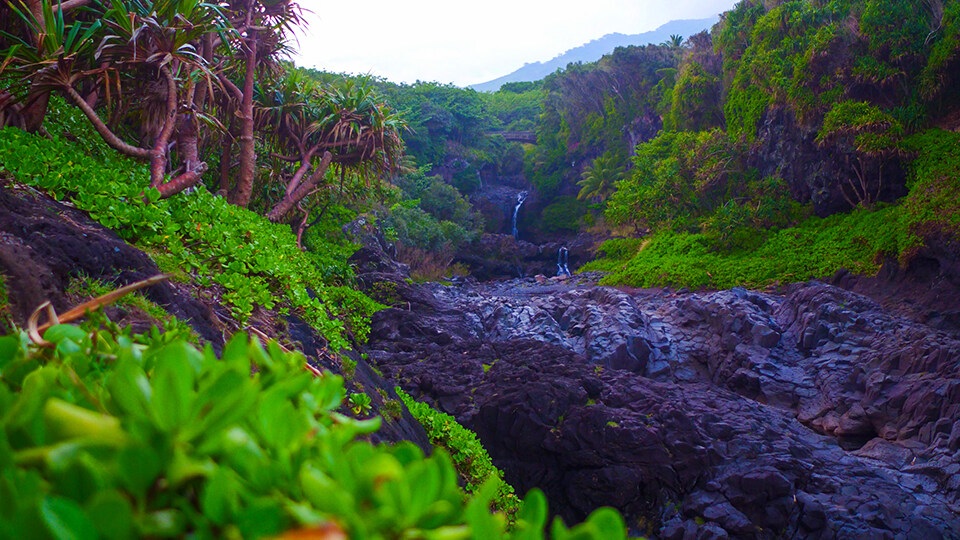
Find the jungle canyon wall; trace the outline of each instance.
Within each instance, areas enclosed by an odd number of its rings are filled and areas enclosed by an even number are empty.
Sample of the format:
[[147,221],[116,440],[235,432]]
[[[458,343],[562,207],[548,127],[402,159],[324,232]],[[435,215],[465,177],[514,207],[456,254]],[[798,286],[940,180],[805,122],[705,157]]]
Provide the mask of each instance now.
[[939,126],[949,126],[958,109],[958,29],[960,9],[956,2],[837,1],[825,3],[741,1],[709,32],[690,36],[680,47],[667,45],[619,49],[594,64],[573,65],[545,79],[543,110],[537,126],[538,144],[527,156],[527,174],[541,196],[541,227],[549,228],[551,213],[559,223],[585,223],[599,215],[585,204],[594,203],[612,224],[631,225],[639,229],[715,230],[722,234],[743,224],[762,229],[795,223],[809,213],[824,216],[883,201],[892,202],[907,194],[910,164],[915,157],[905,140]]

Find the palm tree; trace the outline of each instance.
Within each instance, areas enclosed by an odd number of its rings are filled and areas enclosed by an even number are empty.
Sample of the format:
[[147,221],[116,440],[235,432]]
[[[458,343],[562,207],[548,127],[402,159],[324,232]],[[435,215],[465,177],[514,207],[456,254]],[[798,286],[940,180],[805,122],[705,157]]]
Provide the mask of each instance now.
[[592,164],[585,168],[578,183],[581,189],[577,196],[578,200],[594,200],[601,203],[607,199],[616,189],[616,183],[623,179],[625,172],[623,166],[618,166],[616,157],[608,151],[594,160]]
[[660,45],[674,49],[680,48],[683,43],[683,36],[675,34],[673,34],[665,41]]

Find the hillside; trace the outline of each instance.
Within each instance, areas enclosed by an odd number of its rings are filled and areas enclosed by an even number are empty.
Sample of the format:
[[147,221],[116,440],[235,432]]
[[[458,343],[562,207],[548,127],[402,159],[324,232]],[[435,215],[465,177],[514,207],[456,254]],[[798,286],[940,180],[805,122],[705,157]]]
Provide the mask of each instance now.
[[671,21],[651,31],[637,34],[611,33],[569,50],[547,61],[528,63],[511,73],[487,82],[470,85],[469,88],[484,92],[496,91],[508,83],[537,81],[558,70],[564,68],[571,63],[597,61],[603,56],[612,52],[618,47],[622,47],[661,43],[669,40],[672,35],[689,36],[711,28],[719,19],[718,16],[704,19]]

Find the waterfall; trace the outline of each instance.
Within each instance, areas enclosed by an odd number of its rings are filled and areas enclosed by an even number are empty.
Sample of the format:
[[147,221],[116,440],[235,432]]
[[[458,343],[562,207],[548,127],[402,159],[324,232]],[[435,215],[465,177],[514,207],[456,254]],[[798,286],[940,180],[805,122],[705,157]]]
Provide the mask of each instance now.
[[558,271],[557,276],[564,276],[571,277],[571,273],[568,267],[568,249],[565,247],[561,247],[558,251]]
[[519,210],[522,205],[527,197],[527,191],[521,191],[517,197],[517,203],[514,209],[512,220],[512,233],[515,239],[518,239],[519,237],[517,226],[517,219]]

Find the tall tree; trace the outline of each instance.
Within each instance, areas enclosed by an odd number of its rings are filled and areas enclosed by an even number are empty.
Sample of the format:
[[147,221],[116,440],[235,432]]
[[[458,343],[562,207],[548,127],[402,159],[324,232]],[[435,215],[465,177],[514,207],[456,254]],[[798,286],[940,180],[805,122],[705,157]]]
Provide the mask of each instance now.
[[369,176],[395,167],[403,150],[400,133],[403,123],[398,115],[380,102],[369,81],[347,81],[342,88],[322,88],[303,79],[296,74],[290,74],[273,91],[263,93],[274,101],[260,112],[260,129],[267,134],[265,139],[276,149],[275,157],[296,165],[295,173],[285,180],[284,194],[267,215],[272,221],[279,221],[302,200],[319,187],[332,163],[341,169],[341,182],[346,168],[365,167]]

